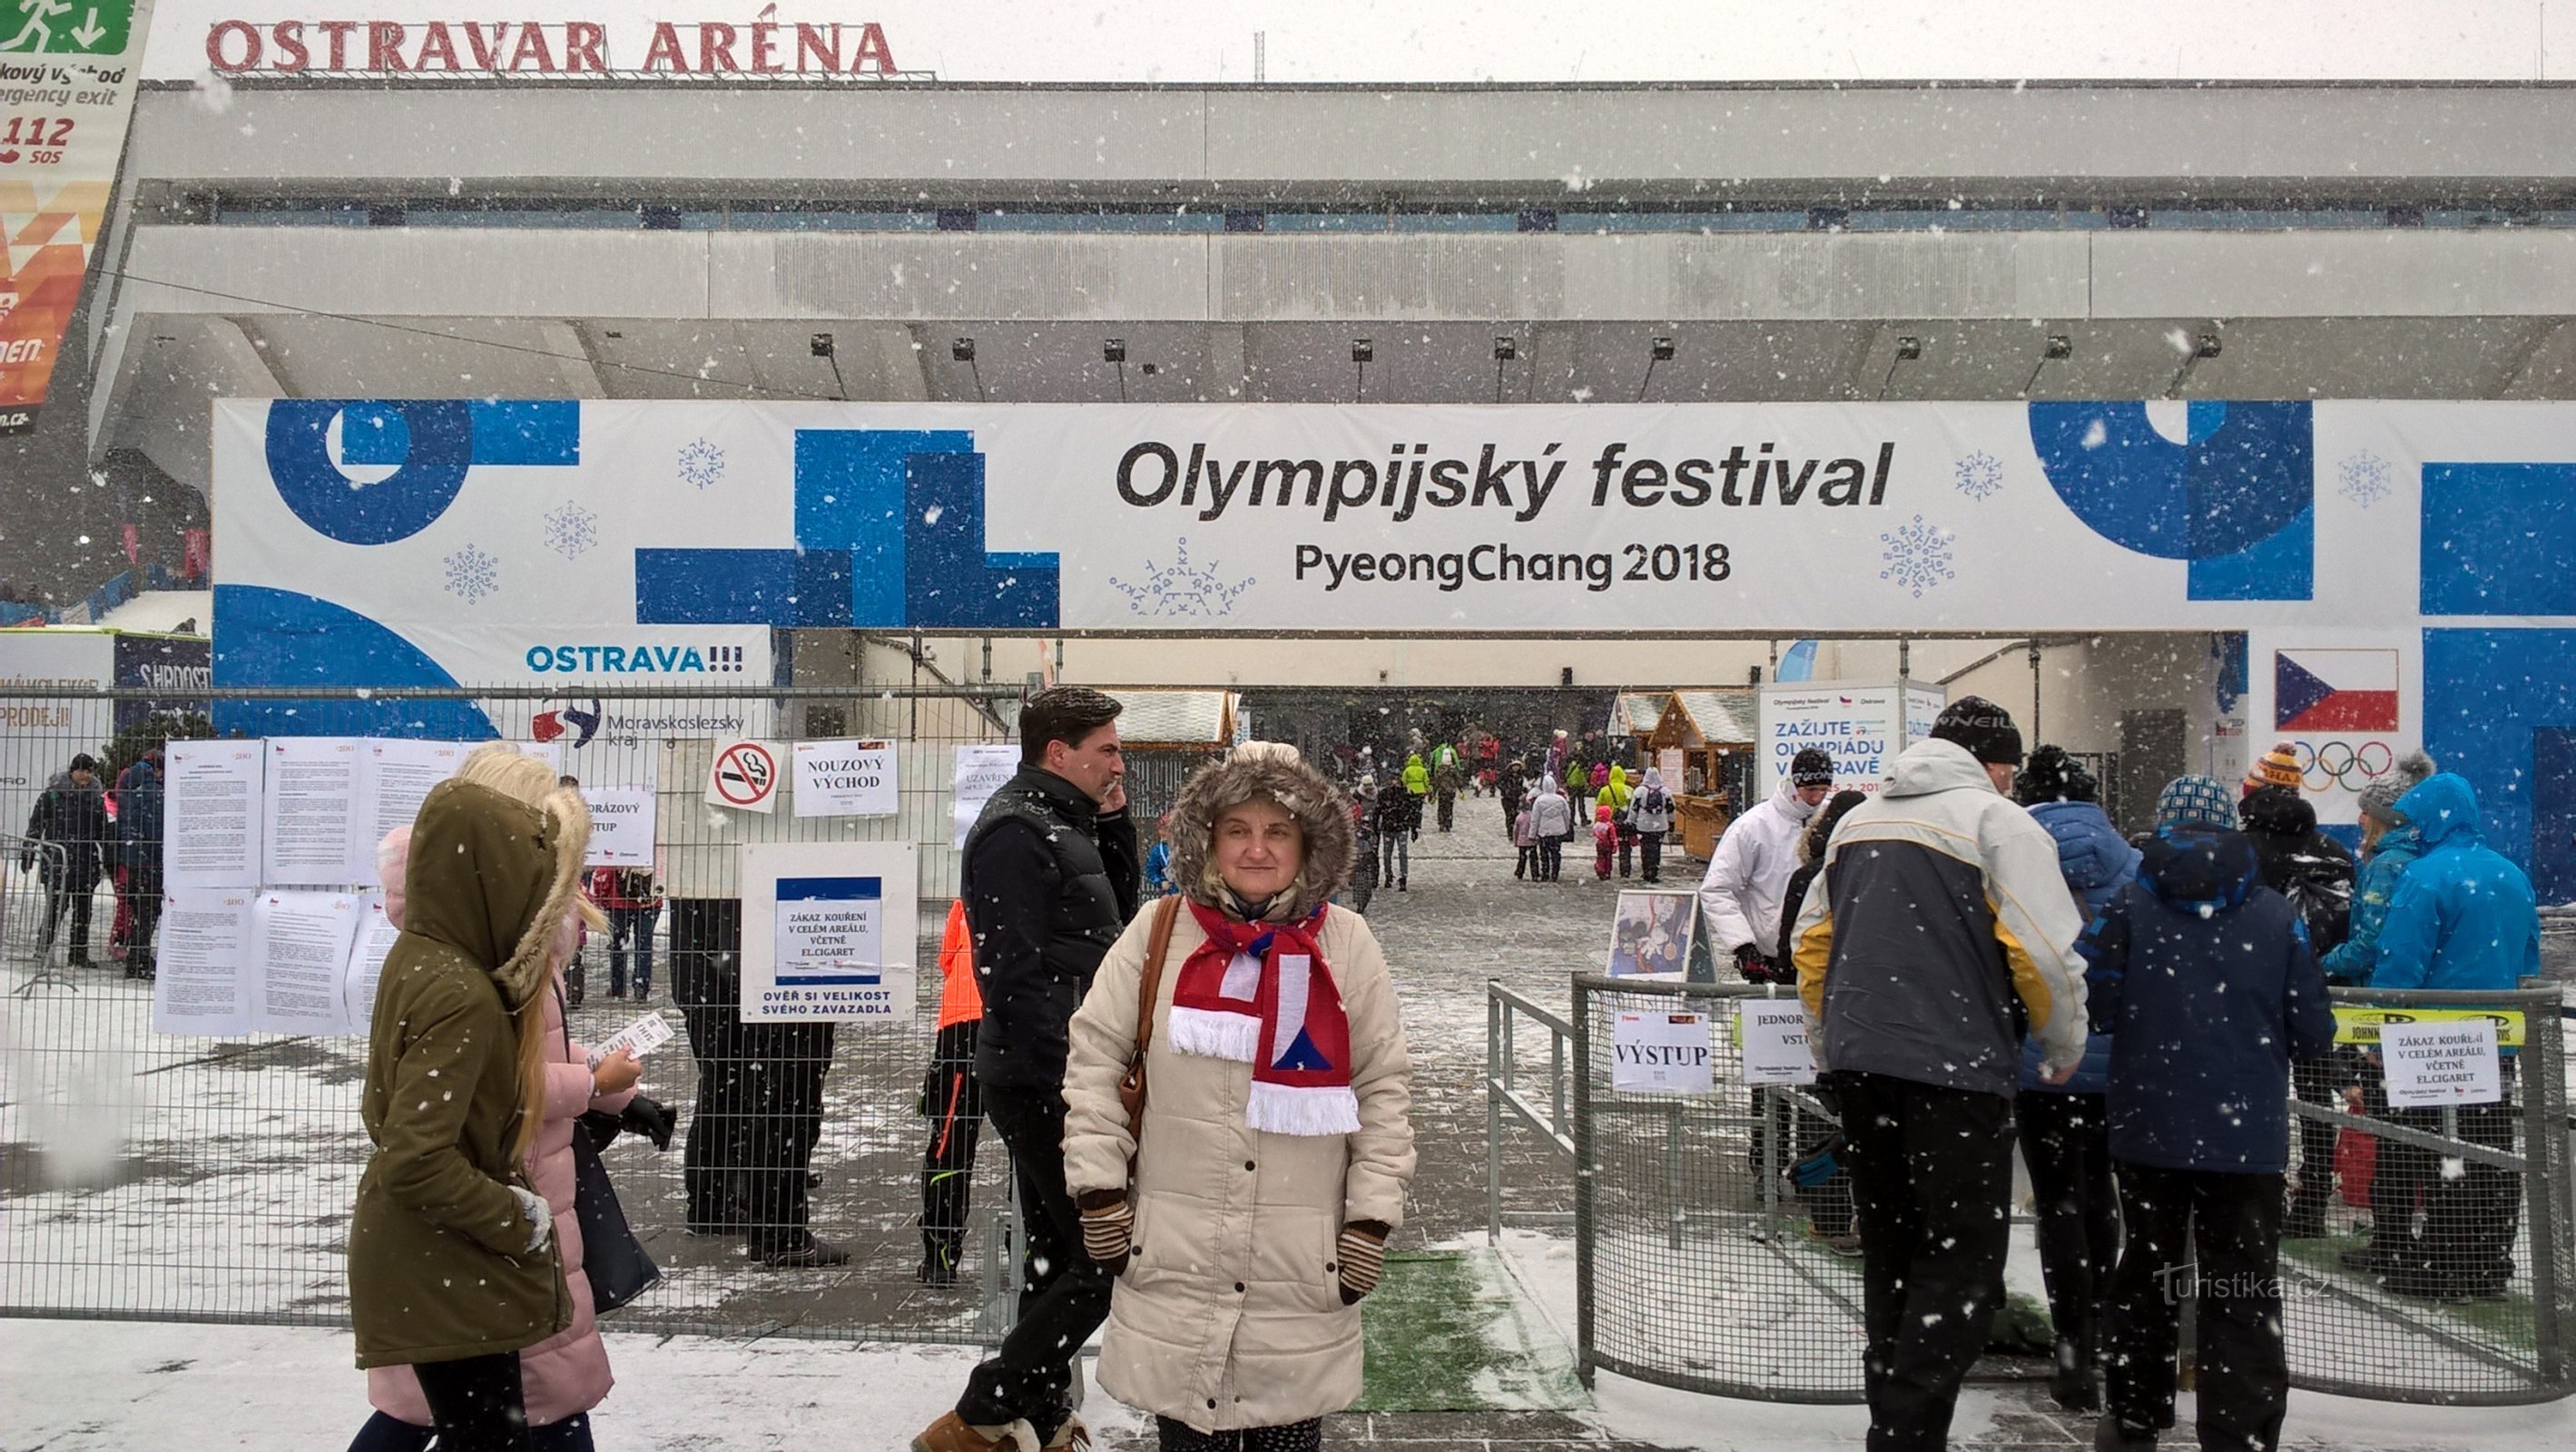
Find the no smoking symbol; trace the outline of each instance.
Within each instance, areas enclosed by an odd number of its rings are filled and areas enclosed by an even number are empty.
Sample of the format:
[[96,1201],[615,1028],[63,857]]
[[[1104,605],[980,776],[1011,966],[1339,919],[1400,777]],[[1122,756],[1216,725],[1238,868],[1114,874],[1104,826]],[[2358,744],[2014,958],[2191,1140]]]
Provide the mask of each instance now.
[[728,803],[739,806],[755,805],[768,797],[775,779],[775,765],[766,750],[744,742],[727,749],[718,759],[714,775],[716,790]]

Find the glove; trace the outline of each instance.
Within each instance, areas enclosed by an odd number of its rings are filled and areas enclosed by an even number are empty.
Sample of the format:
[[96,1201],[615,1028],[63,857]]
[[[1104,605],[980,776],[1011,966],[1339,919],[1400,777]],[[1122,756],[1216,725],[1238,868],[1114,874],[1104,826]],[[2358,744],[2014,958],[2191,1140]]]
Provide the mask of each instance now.
[[1134,1234],[1134,1211],[1123,1195],[1117,1191],[1085,1192],[1079,1200],[1084,1252],[1088,1258],[1102,1266],[1113,1278],[1123,1273],[1130,1261]]
[[1389,1228],[1384,1222],[1364,1221],[1347,1223],[1336,1241],[1341,1301],[1346,1305],[1355,1305],[1375,1288],[1382,1274]]
[[619,1116],[619,1127],[648,1138],[658,1151],[667,1151],[674,1135],[677,1116],[676,1109],[646,1096],[639,1095],[631,1100]]
[[508,1187],[519,1205],[522,1216],[531,1224],[531,1234],[522,1254],[533,1255],[544,1249],[552,1236],[552,1214],[545,1200],[530,1189],[514,1185]]
[[1735,960],[1740,973],[1748,983],[1767,984],[1775,981],[1775,968],[1771,961],[1753,944],[1748,942],[1735,948]]

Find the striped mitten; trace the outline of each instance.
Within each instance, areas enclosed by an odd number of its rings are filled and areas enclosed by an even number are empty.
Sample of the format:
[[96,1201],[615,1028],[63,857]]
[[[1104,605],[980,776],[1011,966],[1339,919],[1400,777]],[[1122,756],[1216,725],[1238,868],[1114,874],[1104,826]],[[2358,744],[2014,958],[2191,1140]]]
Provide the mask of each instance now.
[[1341,1299],[1345,1305],[1355,1305],[1375,1288],[1382,1274],[1389,1228],[1384,1222],[1366,1221],[1347,1224],[1338,1237],[1337,1248]]
[[1083,1196],[1084,1202],[1080,1214],[1085,1256],[1101,1265],[1112,1277],[1122,1274],[1130,1259],[1135,1221],[1133,1207],[1115,1191],[1089,1192]]

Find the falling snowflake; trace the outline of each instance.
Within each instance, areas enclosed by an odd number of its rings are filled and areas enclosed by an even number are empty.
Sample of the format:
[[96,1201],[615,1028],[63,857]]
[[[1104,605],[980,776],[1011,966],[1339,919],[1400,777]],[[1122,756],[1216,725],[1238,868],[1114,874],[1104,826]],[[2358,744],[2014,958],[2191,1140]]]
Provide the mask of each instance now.
[[2366,450],[2344,458],[2339,467],[2340,481],[2339,492],[2362,508],[2369,508],[2393,490],[2391,463]]
[[1187,553],[1186,538],[1176,540],[1175,559],[1169,567],[1160,567],[1148,558],[1143,581],[1134,585],[1112,577],[1110,583],[1131,600],[1131,613],[1143,616],[1222,616],[1230,614],[1235,600],[1256,582],[1249,577],[1230,584],[1217,573],[1216,565],[1192,566]]
[[545,543],[570,561],[597,544],[597,515],[574,502],[568,501],[555,511],[545,516]]
[[680,478],[702,490],[710,487],[722,477],[726,464],[724,451],[701,436],[679,450],[677,465]]
[[1880,578],[1893,581],[1919,599],[1925,591],[1953,578],[1951,546],[1954,536],[1915,515],[1910,523],[1880,536],[1886,546],[1881,555],[1887,567],[1880,572]]
[[477,603],[482,597],[498,592],[497,559],[470,543],[461,550],[445,556],[443,561],[446,577],[445,589],[471,603]]
[[1980,450],[1957,460],[1953,481],[1958,491],[1978,501],[1983,501],[2002,489],[2004,481],[2000,462],[1990,453]]

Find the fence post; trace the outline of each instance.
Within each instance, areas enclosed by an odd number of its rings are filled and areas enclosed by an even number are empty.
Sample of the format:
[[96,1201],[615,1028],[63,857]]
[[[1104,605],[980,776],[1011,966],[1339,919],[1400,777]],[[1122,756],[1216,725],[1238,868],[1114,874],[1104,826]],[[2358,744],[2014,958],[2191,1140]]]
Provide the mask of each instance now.
[[1500,1090],[1510,1083],[1510,1060],[1505,1046],[1511,1038],[1508,1004],[1492,992],[1497,980],[1489,979],[1487,1000],[1488,1038],[1486,1098],[1486,1167],[1489,1246],[1498,1243],[1502,1198]]
[[2572,1378],[2565,1340],[2570,1268],[2564,1258],[2572,1222],[2576,1222],[2576,1194],[2571,1196],[2568,1109],[2565,1099],[2565,1023],[2552,994],[2545,991],[2525,1008],[2525,1072],[2520,1077],[2533,1286],[2535,1358],[2543,1383],[2565,1390]]
[[[1595,1383],[1595,1298],[1594,1294],[1596,1165],[1590,1072],[1592,1055],[1589,992],[1578,980],[1573,986],[1570,1026],[1573,1037],[1573,1134],[1576,1150],[1575,1179],[1575,1227],[1578,1297],[1577,1336],[1577,1372],[1581,1384],[1590,1389]],[[1562,1086],[1565,1076],[1560,1072],[1557,1082]]]

